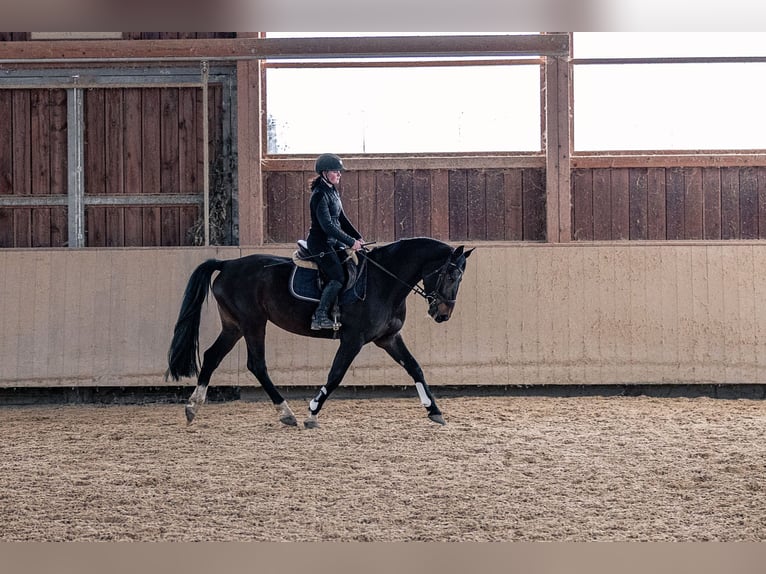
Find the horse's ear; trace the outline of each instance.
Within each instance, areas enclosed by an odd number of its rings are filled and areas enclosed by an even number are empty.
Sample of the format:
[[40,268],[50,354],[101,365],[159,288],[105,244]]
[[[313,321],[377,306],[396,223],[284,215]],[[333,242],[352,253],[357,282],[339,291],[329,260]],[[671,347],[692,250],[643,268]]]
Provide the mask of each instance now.
[[452,254],[452,259],[457,259],[462,255],[464,250],[464,247],[465,246],[461,245],[454,249],[454,250]]
[[473,252],[475,248],[472,248],[464,252],[464,257],[467,258],[469,257],[472,252]]

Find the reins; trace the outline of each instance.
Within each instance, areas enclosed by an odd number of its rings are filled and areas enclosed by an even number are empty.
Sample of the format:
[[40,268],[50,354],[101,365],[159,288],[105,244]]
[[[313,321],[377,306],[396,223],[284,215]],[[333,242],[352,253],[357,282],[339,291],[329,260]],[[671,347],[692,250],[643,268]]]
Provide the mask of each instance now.
[[[406,282],[377,262],[369,257],[366,250],[361,250],[360,253],[365,257],[367,261],[371,263],[409,289],[422,297],[430,304],[437,299],[447,303],[455,303],[455,300],[444,299],[441,295],[437,293],[435,294],[436,289],[430,293],[426,293],[426,291],[417,284],[411,285]],[[424,276],[424,279],[438,272],[441,272],[446,265],[446,264],[441,267]],[[459,269],[454,263],[448,261],[449,264]],[[437,287],[440,285],[437,282]]]

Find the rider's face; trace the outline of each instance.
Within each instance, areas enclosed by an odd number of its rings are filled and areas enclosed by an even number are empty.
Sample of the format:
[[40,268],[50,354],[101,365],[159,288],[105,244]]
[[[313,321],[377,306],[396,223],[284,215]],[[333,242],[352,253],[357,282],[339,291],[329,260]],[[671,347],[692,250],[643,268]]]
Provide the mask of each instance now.
[[341,172],[338,170],[333,170],[331,171],[326,171],[325,174],[326,179],[333,185],[337,185],[341,178]]

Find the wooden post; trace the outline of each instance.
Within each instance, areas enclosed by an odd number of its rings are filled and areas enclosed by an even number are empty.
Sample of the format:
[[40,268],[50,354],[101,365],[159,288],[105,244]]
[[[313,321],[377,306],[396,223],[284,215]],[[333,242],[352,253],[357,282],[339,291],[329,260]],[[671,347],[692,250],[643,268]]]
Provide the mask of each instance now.
[[262,144],[261,68],[260,60],[248,60],[237,62],[237,106],[239,217],[239,246],[249,246],[264,245],[264,198],[261,162]]
[[544,110],[545,126],[544,134],[546,158],[546,209],[547,213],[546,240],[553,243],[572,241],[571,212],[571,151],[572,147],[571,128],[571,107],[568,58],[556,56],[547,56],[545,60]]

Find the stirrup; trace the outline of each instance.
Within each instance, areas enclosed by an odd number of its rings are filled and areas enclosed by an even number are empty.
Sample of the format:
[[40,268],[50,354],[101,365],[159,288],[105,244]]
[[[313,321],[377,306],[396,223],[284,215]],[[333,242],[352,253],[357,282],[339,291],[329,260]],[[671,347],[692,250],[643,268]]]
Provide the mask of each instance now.
[[316,312],[312,318],[311,329],[314,330],[328,329],[332,329],[337,330],[340,326],[340,324],[333,321],[326,313],[316,314]]

